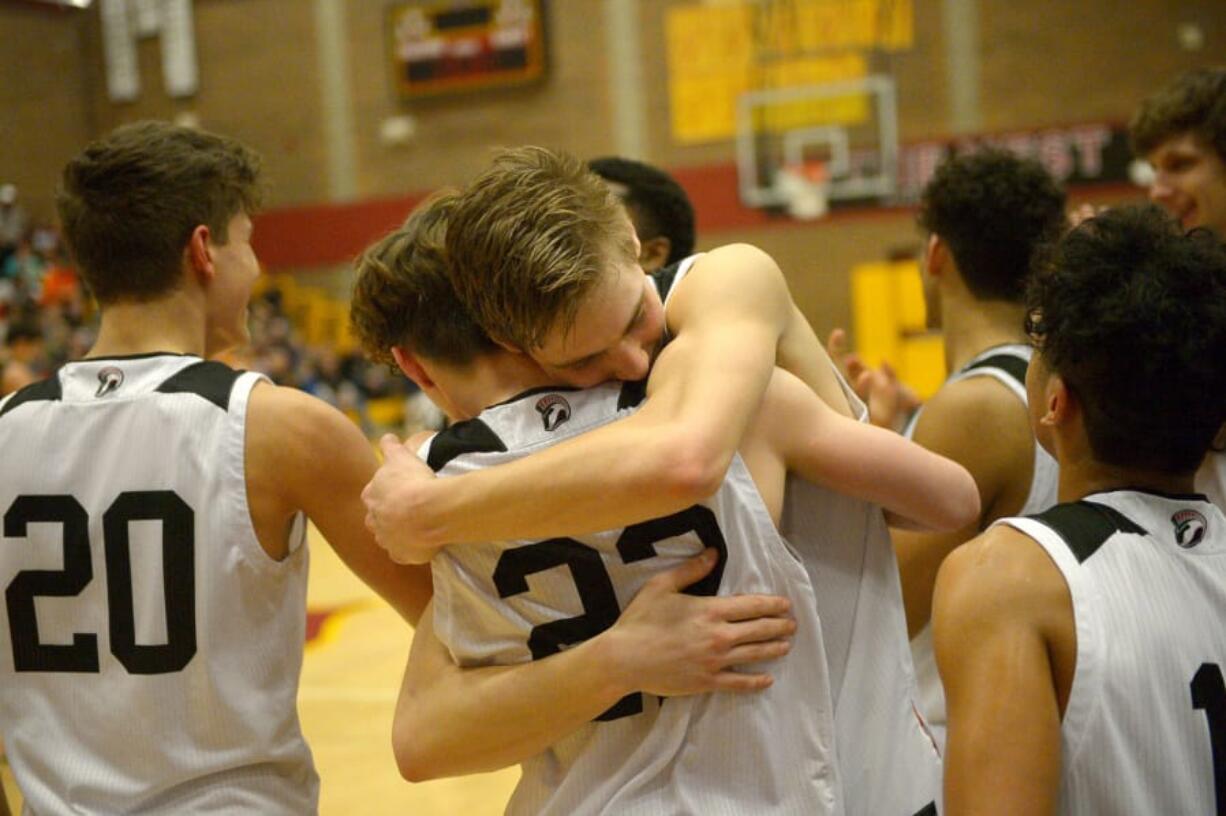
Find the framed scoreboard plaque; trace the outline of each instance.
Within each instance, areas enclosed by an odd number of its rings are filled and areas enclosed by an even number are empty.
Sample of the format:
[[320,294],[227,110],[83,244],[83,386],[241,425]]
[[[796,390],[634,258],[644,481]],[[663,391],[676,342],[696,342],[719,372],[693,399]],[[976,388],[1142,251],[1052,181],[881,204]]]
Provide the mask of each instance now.
[[405,99],[533,83],[544,78],[546,71],[544,0],[409,0],[391,4],[386,15],[395,85],[401,97]]

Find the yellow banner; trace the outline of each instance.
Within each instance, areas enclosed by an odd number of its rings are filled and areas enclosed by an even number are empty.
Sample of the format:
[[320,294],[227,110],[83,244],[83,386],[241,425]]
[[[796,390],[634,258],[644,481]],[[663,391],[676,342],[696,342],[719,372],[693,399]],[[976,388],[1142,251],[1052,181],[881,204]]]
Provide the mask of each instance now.
[[[745,91],[802,86],[864,77],[867,73],[867,53],[856,49],[880,48],[894,50],[912,45],[912,0],[776,0],[770,3],[697,4],[672,7],[667,14],[666,33],[673,138],[686,144],[734,138],[736,130],[736,99]],[[864,122],[870,113],[866,95],[827,99],[817,99],[762,109],[755,127],[777,131],[823,123],[850,124]]]

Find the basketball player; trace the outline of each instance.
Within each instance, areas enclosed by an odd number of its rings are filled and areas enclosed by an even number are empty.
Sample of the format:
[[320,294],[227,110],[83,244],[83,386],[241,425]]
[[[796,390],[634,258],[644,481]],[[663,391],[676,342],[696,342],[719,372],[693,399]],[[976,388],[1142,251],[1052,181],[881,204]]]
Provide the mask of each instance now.
[[1060,242],[1031,285],[1028,301],[1037,351],[1028,375],[1031,417],[1040,440],[1059,462],[1059,505],[1035,516],[1004,519],[947,559],[938,581],[934,614],[936,653],[950,704],[945,807],[948,814],[1136,813],[1209,814],[1226,812],[1226,626],[1226,516],[1193,488],[1194,473],[1226,413],[1226,248],[1205,230],[1188,234],[1154,206],[1108,211],[1080,225]]
[[603,157],[587,161],[588,167],[605,181],[623,202],[640,243],[639,264],[645,272],[652,273],[665,266],[678,262],[693,253],[695,234],[693,207],[684,189],[666,172],[646,163],[618,157]]
[[[1131,138],[1134,151],[1148,160],[1155,170],[1155,179],[1149,197],[1177,217],[1185,228],[1204,226],[1213,230],[1222,238],[1226,238],[1226,68],[1204,68],[1185,74],[1144,101],[1131,123]],[[1198,474],[1197,486],[1226,511],[1226,431],[1224,427]]]
[[[409,450],[389,456],[366,491],[368,522],[395,560],[425,560],[448,541],[537,540],[613,529],[682,511],[717,490],[778,360],[837,412],[852,415],[848,394],[809,326],[796,309],[774,261],[750,246],[734,245],[683,260],[648,278],[639,270],[632,228],[602,182],[572,158],[538,148],[509,150],[463,192],[448,232],[449,270],[479,323],[505,347],[530,356],[555,380],[577,386],[642,376],[666,333],[672,338],[652,396],[639,412],[590,433],[509,463],[439,481]],[[915,691],[895,556],[878,507],[794,479],[781,529],[805,564],[816,592],[836,706],[836,726],[844,784],[864,797],[849,804],[849,813],[895,813],[930,787],[934,746],[919,735],[912,705]]]
[[260,268],[250,245],[252,212],[258,203],[259,158],[231,139],[150,121],[121,128],[88,147],[65,167],[58,204],[66,239],[102,310],[98,340],[86,357],[0,401],[0,507],[4,520],[0,575],[8,600],[0,616],[0,732],[29,813],[311,813],[317,809],[318,780],[297,720],[296,692],[303,653],[307,564],[303,513],[309,516],[347,564],[412,622],[430,598],[429,571],[391,565],[363,527],[359,492],[376,467],[370,445],[343,415],[316,399],[205,358],[246,341],[247,301]]
[[[614,700],[601,720],[633,719],[629,724],[584,726],[578,733],[538,744],[546,753],[528,760],[510,812],[828,812],[839,807],[830,697],[816,604],[805,572],[777,535],[786,466],[905,511],[920,523],[957,524],[952,514],[959,501],[973,514],[974,486],[965,471],[891,434],[837,415],[792,375],[778,371],[748,438],[716,498],[661,519],[594,536],[450,547],[433,560],[436,583],[434,629],[461,664],[515,663],[546,656],[609,626],[623,598],[678,556],[710,545],[723,553],[717,573],[702,583],[702,592],[776,592],[788,594],[800,622],[791,657],[777,668],[773,687],[748,700],[719,696],[676,701],[662,708],[639,695]],[[611,384],[586,391],[551,387],[552,378],[525,356],[498,348],[473,322],[466,325],[448,279],[441,238],[454,193],[430,202],[399,231],[371,249],[362,260],[353,303],[355,326],[370,354],[389,356],[454,418],[472,418],[426,442],[422,456],[444,474],[496,464],[607,423],[638,398],[634,385]],[[400,705],[398,755],[415,779],[422,734],[452,730],[433,702],[420,699]],[[742,757],[782,751],[790,761],[747,766]],[[472,750],[455,759],[473,770]],[[906,803],[911,814],[933,800]],[[916,737],[926,739],[912,716]]]
[[939,167],[922,194],[918,222],[929,234],[921,267],[928,325],[942,330],[948,378],[904,432],[925,447],[959,462],[971,472],[979,491],[981,516],[959,530],[947,533],[893,531],[924,716],[941,742],[945,722],[943,695],[932,652],[930,618],[932,594],[940,564],[951,551],[1001,517],[1042,511],[1056,501],[1056,462],[1036,443],[1027,418],[1025,375],[1032,351],[1022,330],[1024,286],[1032,256],[1042,241],[1056,236],[1065,224],[1065,194],[1038,163],[996,149],[951,158]]
[[[582,388],[612,380],[641,381],[667,333],[675,349],[656,395],[642,410],[578,444],[562,445],[506,465],[441,481],[412,456],[384,465],[365,492],[369,522],[383,546],[398,560],[426,562],[444,544],[478,542],[506,537],[538,538],[602,530],[677,512],[716,490],[771,376],[775,361],[805,381],[834,409],[848,416],[851,411],[834,371],[810,327],[792,302],[781,272],[768,255],[748,245],[730,245],[688,259],[657,276],[645,276],[637,263],[636,239],[623,210],[602,181],[571,156],[531,147],[505,151],[465,189],[454,212],[448,250],[455,289],[480,325],[497,341],[530,356],[559,382]],[[551,483],[548,496],[535,496],[529,485]],[[660,290],[669,292],[666,310]]]

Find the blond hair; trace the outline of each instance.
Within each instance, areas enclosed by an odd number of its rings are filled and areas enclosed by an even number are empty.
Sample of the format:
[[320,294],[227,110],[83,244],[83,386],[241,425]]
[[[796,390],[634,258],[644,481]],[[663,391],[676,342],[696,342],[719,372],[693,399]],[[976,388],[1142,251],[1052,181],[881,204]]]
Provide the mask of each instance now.
[[538,348],[552,329],[570,330],[582,299],[602,280],[611,264],[635,262],[633,231],[623,208],[608,186],[579,160],[565,153],[529,146],[501,151],[488,169],[471,182],[459,198],[452,213],[446,241],[454,289],[479,323],[494,337],[529,351]]

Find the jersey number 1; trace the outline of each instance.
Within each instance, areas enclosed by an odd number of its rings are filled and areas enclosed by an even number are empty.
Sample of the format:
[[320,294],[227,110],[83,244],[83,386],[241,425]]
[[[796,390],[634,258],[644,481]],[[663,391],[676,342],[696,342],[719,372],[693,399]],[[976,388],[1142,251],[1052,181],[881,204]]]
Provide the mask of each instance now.
[[1204,711],[1208,724],[1214,773],[1214,781],[1217,815],[1226,816],[1226,687],[1220,667],[1214,663],[1205,663],[1200,666],[1191,683],[1192,702],[1195,709]]
[[[179,671],[189,663],[196,651],[194,579],[194,518],[192,509],[173,491],[122,492],[103,514],[103,525],[111,652],[131,674],[161,674]],[[4,515],[4,536],[25,539],[29,523],[58,523],[63,529],[63,570],[26,570],[18,573],[5,591],[15,671],[99,673],[97,634],[74,633],[71,645],[43,644],[39,639],[35,602],[36,597],[76,597],[93,580],[88,514],[78,501],[70,495],[18,496]],[[162,522],[162,548],[167,636],[165,644],[145,645],[136,643],[129,524],[143,519]]]

